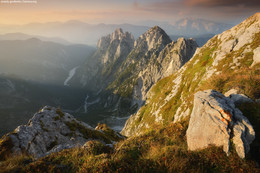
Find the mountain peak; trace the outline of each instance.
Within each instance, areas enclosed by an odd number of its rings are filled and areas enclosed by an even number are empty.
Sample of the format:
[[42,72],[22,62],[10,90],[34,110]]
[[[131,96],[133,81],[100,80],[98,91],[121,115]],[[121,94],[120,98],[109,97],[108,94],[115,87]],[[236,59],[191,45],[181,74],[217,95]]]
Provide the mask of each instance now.
[[113,33],[106,36],[100,38],[97,44],[97,47],[102,49],[106,49],[110,43],[111,44],[113,41],[118,40],[120,41],[125,40],[132,40],[130,41],[134,40],[134,38],[132,34],[128,32],[123,32],[122,28],[117,28]]
[[163,31],[163,29],[158,26],[152,26],[154,27],[150,28],[150,30],[157,31]]
[[113,32],[116,33],[123,33],[123,29],[122,28],[118,28]]
[[110,39],[113,40],[117,40],[115,39],[122,40],[123,38],[134,39],[132,34],[128,32],[126,32],[124,33],[122,28],[118,28],[110,35]]
[[163,29],[158,26],[155,26],[151,28],[137,39],[135,43],[135,46],[137,46],[144,43],[147,44],[148,50],[150,50],[156,47],[156,45],[161,45],[163,47],[167,45],[168,43],[172,42],[170,38]]
[[168,36],[164,30],[158,26],[155,26],[151,28],[145,33],[158,33],[162,35]]

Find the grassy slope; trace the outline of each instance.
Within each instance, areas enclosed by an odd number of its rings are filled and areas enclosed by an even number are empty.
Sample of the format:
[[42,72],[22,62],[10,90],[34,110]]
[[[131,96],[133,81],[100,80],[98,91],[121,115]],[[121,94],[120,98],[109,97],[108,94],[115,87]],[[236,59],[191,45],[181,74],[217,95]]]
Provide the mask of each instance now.
[[188,151],[187,149],[185,133],[188,126],[188,121],[182,121],[182,122],[165,126],[155,125],[153,129],[147,130],[143,135],[129,138],[121,142],[117,143],[114,150],[110,150],[100,143],[98,142],[91,142],[89,149],[81,149],[81,148],[66,150],[62,152],[53,154],[34,162],[30,157],[23,156],[10,159],[4,162],[0,163],[0,169],[4,172],[16,171],[19,172],[258,172],[254,162],[249,160],[240,159],[233,149],[229,157],[223,152],[221,148],[212,147],[201,151]]

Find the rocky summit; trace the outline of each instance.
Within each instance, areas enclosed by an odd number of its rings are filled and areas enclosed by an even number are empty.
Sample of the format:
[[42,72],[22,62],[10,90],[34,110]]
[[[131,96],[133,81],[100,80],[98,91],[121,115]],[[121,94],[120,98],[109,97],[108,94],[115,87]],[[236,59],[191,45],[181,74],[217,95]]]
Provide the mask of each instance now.
[[234,103],[231,99],[226,97],[222,94],[213,90],[198,91],[194,96],[194,106],[193,110],[191,114],[189,125],[187,132],[187,139],[188,149],[192,150],[203,149],[209,147],[209,145],[222,146],[224,151],[228,154],[233,143],[236,151],[241,158],[245,158],[246,153],[248,153],[250,149],[250,145],[255,138],[255,132],[253,128],[248,119],[244,116],[240,110],[235,107]]

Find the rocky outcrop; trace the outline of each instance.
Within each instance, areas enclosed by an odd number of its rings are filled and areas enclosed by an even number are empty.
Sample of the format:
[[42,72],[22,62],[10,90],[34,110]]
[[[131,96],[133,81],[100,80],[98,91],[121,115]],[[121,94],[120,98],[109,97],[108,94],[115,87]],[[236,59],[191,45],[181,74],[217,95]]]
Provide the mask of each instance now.
[[231,145],[232,145],[231,141],[233,142],[236,151],[238,155],[243,159],[250,149],[250,145],[255,137],[255,133],[253,128],[248,119],[244,117],[240,110],[236,108],[232,100],[226,97],[220,93],[216,91],[212,90],[198,91],[194,96],[194,100],[193,109],[190,120],[189,125],[187,132],[187,139],[188,149],[192,150],[203,149],[211,145],[219,146],[223,147],[223,149],[228,155]]
[[[260,27],[260,13],[256,13],[256,14],[250,17],[238,25],[226,31],[221,34],[217,35],[218,43],[219,41],[218,49],[214,52],[216,56],[214,60],[213,65],[215,66],[222,60],[228,56],[225,56],[231,52],[236,55],[236,59],[238,59],[229,64],[226,64],[232,68],[232,66],[239,66],[242,64],[239,64],[239,60],[246,58],[250,53],[252,57],[250,57],[252,65],[259,63],[259,45],[256,41],[259,37],[260,31],[259,33]],[[238,53],[237,56],[235,52],[239,52]]]
[[228,91],[224,94],[227,98],[228,97],[232,100],[235,105],[235,106],[239,106],[244,103],[251,103],[255,102],[244,94],[241,94],[238,90],[234,89],[232,89]]
[[22,125],[16,128],[13,132],[6,135],[0,140],[0,156],[1,160],[9,155],[14,155],[23,153],[31,155],[37,158],[47,155],[51,153],[60,151],[66,149],[84,145],[87,141],[92,140],[97,140],[104,144],[112,144],[116,141],[123,139],[123,136],[107,127],[105,130],[100,129],[96,130],[91,127],[85,123],[81,122],[77,120],[71,115],[67,113],[63,113],[60,109],[57,109],[52,107],[46,106],[32,117],[29,121],[27,125]]

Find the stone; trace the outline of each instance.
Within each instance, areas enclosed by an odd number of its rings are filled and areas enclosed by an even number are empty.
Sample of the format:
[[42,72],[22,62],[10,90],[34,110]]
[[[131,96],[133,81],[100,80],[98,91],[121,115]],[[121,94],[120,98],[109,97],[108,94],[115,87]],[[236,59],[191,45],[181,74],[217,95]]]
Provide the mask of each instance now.
[[253,103],[254,101],[245,95],[243,94],[239,94],[239,91],[235,89],[232,89],[228,91],[224,94],[227,98],[228,97],[233,101],[236,106],[238,106],[244,103]]
[[248,119],[244,116],[240,110],[236,108],[232,100],[226,97],[222,94],[216,91],[212,90],[198,91],[194,96],[194,100],[193,111],[192,111],[188,129],[187,132],[187,141],[189,150],[194,150],[207,148],[208,146],[213,145],[224,148],[223,149],[228,155],[230,150],[231,145],[231,141],[234,143],[235,149],[240,158],[244,158],[246,154],[250,149],[250,145],[255,137],[255,133],[253,128]]

